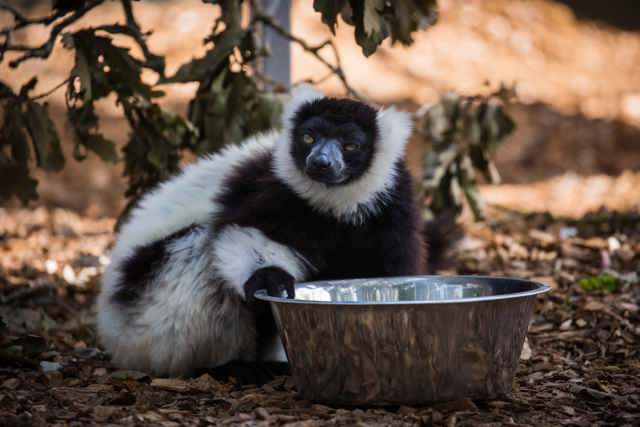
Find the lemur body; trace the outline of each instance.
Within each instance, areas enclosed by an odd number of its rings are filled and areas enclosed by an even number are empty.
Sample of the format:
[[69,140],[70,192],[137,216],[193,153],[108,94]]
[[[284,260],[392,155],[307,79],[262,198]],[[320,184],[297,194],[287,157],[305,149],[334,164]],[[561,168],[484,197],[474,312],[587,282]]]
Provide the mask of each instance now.
[[403,163],[404,147],[411,128],[408,115],[392,110],[378,111],[354,101],[330,99],[305,86],[295,91],[283,114],[283,131],[260,136],[189,165],[183,173],[144,197],[120,231],[103,283],[98,310],[99,337],[116,364],[131,369],[150,371],[160,375],[188,375],[199,369],[217,366],[233,360],[285,360],[273,324],[251,298],[256,289],[265,288],[272,294],[285,289],[291,296],[294,281],[404,275],[421,273],[424,263],[420,221],[413,201],[410,177]]

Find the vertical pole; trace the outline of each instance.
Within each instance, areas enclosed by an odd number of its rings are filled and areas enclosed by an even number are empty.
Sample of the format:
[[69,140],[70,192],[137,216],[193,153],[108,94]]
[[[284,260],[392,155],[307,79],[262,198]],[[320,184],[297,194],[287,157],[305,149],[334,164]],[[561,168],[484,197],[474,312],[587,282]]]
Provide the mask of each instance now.
[[[288,89],[291,84],[291,65],[290,42],[272,29],[268,27],[264,27],[262,31],[263,43],[268,46],[271,53],[269,57],[265,58],[262,65],[263,73],[281,84]],[[270,16],[282,27],[290,32],[290,18],[291,0],[261,0],[260,3],[265,14]]]

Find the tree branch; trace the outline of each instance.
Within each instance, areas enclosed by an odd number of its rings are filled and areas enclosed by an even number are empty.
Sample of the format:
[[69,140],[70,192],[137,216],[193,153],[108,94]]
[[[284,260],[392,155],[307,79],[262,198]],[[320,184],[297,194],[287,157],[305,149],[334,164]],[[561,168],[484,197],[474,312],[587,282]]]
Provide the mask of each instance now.
[[[259,22],[270,27],[283,37],[297,44],[312,55],[326,67],[335,75],[339,78],[349,95],[357,98],[361,98],[357,91],[350,85],[342,68],[340,58],[336,47],[332,40],[327,40],[315,46],[311,46],[304,40],[295,36],[282,27],[270,16],[263,14],[260,10],[255,9],[253,23]],[[332,64],[319,54],[319,51],[327,46],[331,47],[335,57],[336,65]]]
[[16,9],[5,1],[3,0],[4,1],[0,1],[0,10],[5,10],[9,12],[13,15],[16,25],[19,25],[29,20]]
[[[32,58],[48,58],[52,51],[56,41],[61,32],[69,26],[81,18],[89,11],[105,1],[103,0],[93,0],[87,2],[84,6],[75,11],[70,15],[63,13],[57,12],[48,17],[33,20],[29,20],[13,8],[9,6],[4,1],[0,6],[3,10],[8,10],[13,14],[16,24],[12,27],[3,29],[1,33],[5,38],[0,48],[0,62],[3,58],[5,53],[13,51],[26,53],[9,63],[10,67],[15,68],[21,63]],[[17,29],[36,24],[41,24],[48,25],[54,22],[65,15],[66,17],[52,28],[48,40],[39,46],[32,47],[21,45],[12,45],[10,39],[10,33]]]
[[[4,0],[0,0],[0,10],[6,10],[12,14],[15,22],[14,26],[10,28],[13,31],[26,27],[26,26],[42,24],[43,25],[48,25],[50,24],[59,18],[67,14],[69,12],[62,12],[58,11],[51,15],[39,18],[34,19],[30,19],[26,17],[22,14],[15,8],[9,4]],[[8,29],[6,27],[3,32]]]
[[267,85],[271,86],[275,92],[286,92],[287,90],[286,86],[281,82],[275,80],[261,72],[256,69],[253,69],[253,76],[258,80]]
[[149,49],[146,43],[145,37],[135,19],[132,9],[131,0],[122,0],[122,4],[126,19],[126,27],[129,31],[127,32],[136,42],[142,51],[149,68],[157,72],[162,78],[164,75],[165,61],[163,57],[153,54]]
[[57,90],[67,84],[70,80],[70,78],[68,78],[63,81],[54,87],[50,89],[50,90],[38,95],[34,96],[29,99],[33,100],[38,100],[38,99],[46,97],[50,95]]

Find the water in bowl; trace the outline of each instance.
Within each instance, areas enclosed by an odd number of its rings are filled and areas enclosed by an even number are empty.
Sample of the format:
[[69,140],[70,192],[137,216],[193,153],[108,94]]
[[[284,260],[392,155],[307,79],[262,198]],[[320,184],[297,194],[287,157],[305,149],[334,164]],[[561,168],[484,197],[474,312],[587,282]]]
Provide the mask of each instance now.
[[493,295],[491,287],[482,284],[468,283],[449,283],[399,278],[397,279],[367,279],[335,282],[329,281],[318,284],[308,284],[296,288],[296,299],[306,301],[353,303],[394,303],[424,301],[448,301],[452,300],[474,298]]

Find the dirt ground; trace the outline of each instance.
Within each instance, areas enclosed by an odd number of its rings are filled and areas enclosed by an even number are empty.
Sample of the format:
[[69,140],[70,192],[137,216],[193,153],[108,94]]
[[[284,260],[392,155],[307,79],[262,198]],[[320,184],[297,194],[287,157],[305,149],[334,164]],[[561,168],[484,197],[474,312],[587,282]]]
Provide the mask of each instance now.
[[[118,370],[109,363],[109,356],[96,347],[93,303],[112,237],[113,220],[82,217],[64,210],[39,208],[35,210],[0,210],[0,331],[0,419],[3,425],[87,425],[91,424],[158,425],[277,425],[300,426],[329,425],[516,425],[631,426],[640,424],[640,290],[637,271],[640,264],[640,215],[599,212],[578,220],[556,219],[547,214],[525,215],[497,209],[488,224],[466,223],[466,235],[457,247],[455,268],[447,272],[504,275],[534,278],[553,286],[552,293],[539,297],[512,393],[500,400],[484,401],[463,400],[421,407],[345,408],[317,405],[299,398],[290,378],[283,377],[261,387],[239,385],[233,382],[218,382],[207,374],[194,379],[160,379],[138,372]],[[581,279],[598,276],[605,272],[616,278],[607,289],[590,289]]]

